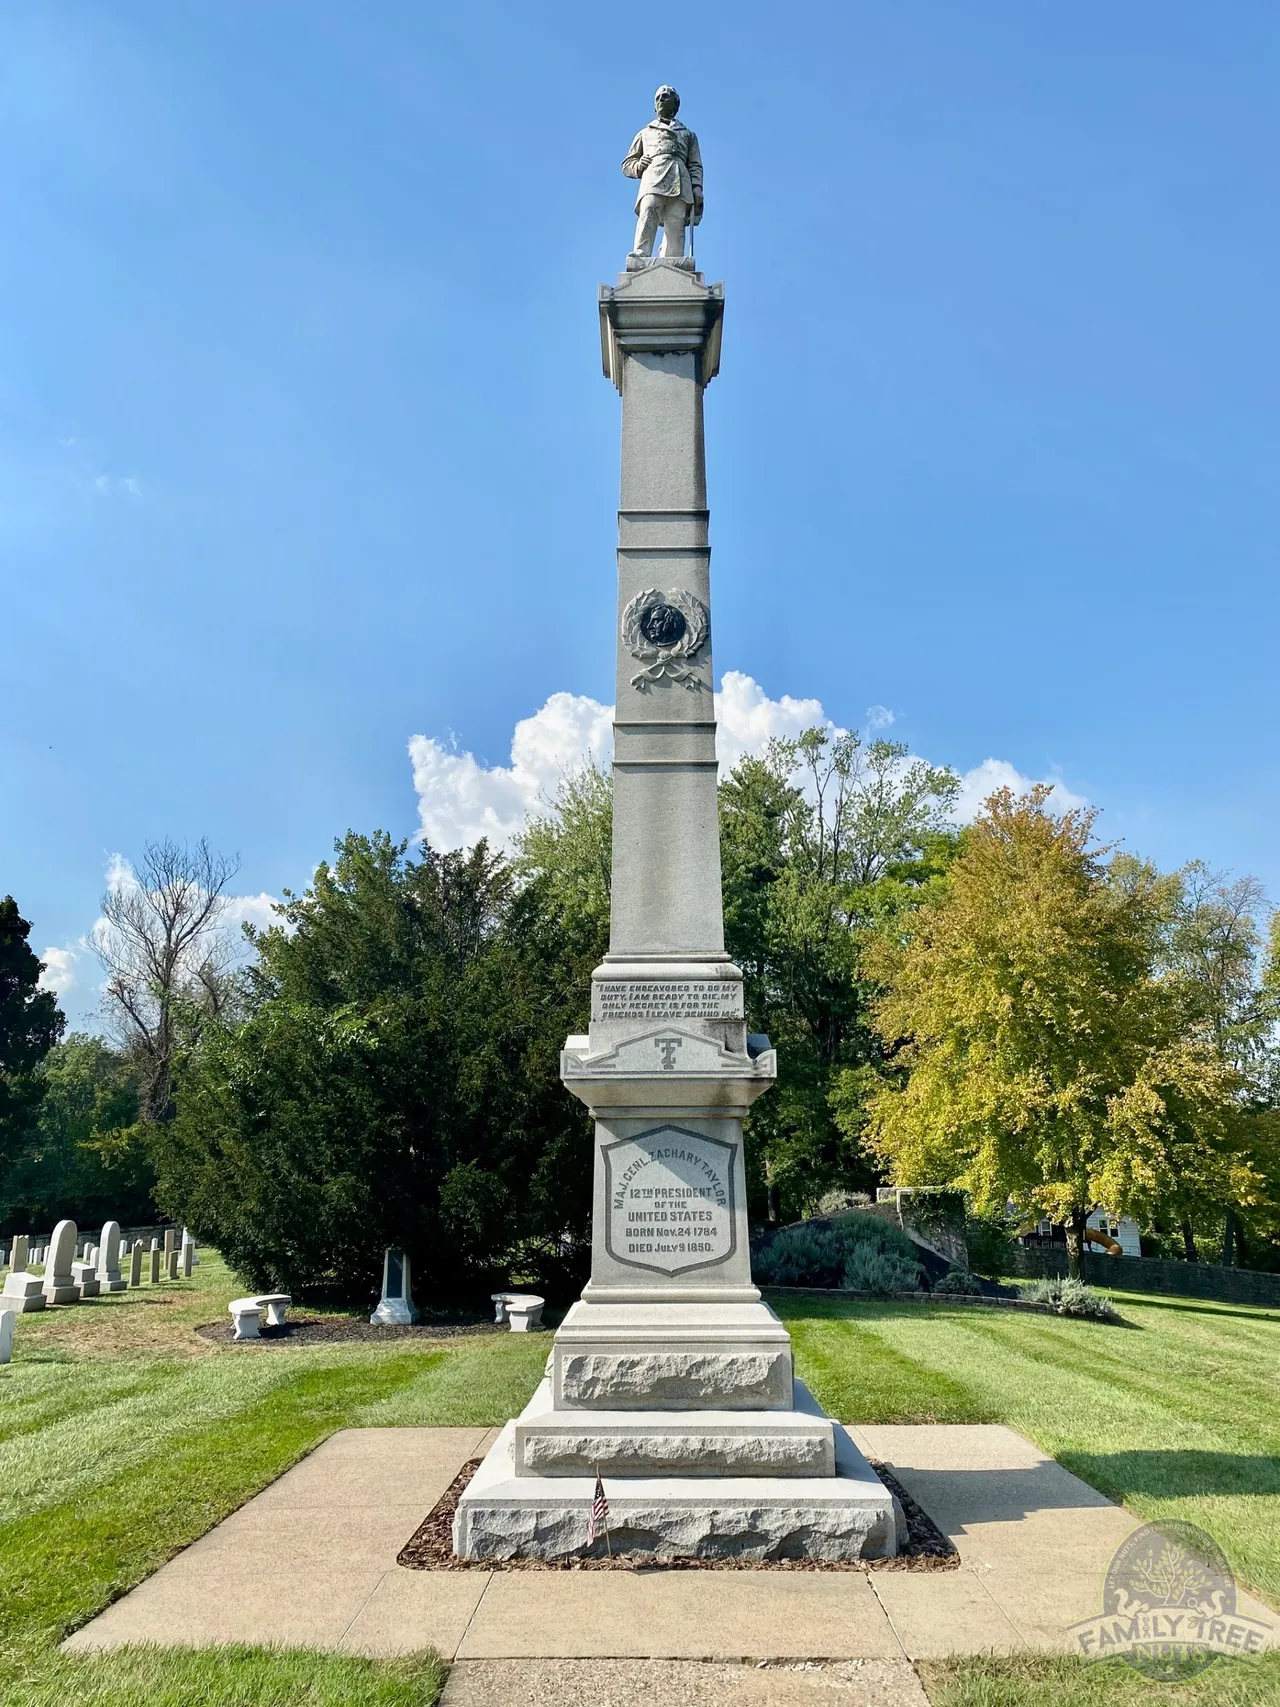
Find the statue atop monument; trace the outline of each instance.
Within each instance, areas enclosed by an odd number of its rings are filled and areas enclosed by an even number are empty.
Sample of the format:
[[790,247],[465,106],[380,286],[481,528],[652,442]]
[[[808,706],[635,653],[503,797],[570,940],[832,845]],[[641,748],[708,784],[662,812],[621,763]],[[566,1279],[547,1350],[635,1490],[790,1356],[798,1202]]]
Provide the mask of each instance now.
[[664,84],[654,95],[656,118],[638,132],[621,167],[624,176],[640,180],[634,211],[638,222],[632,258],[651,258],[658,225],[663,227],[662,259],[679,259],[683,256],[685,226],[700,223],[703,209],[703,170],[697,136],[676,118],[681,99],[675,89]]

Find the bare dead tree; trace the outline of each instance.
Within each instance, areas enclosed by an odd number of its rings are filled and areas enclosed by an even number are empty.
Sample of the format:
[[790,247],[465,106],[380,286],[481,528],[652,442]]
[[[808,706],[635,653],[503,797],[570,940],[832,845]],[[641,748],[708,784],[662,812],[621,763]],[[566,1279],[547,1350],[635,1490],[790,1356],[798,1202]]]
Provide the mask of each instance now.
[[169,840],[148,844],[135,871],[124,870],[102,898],[102,917],[93,937],[96,953],[108,975],[103,998],[125,1045],[135,1054],[141,1069],[141,1112],[144,1119],[161,1122],[172,1114],[174,1060],[182,1018],[210,1018],[222,1012],[230,996],[235,949],[222,926],[229,903],[226,887],[239,869],[239,860],[214,853],[203,838],[192,847]]

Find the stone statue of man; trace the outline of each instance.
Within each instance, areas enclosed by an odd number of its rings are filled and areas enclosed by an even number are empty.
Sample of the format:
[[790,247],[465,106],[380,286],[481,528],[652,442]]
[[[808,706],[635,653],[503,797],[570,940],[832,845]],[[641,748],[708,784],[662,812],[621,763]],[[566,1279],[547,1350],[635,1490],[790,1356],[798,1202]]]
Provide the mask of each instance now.
[[662,259],[683,257],[685,225],[700,223],[703,209],[703,169],[697,137],[676,118],[680,103],[676,89],[663,85],[654,96],[656,118],[637,134],[621,167],[623,175],[640,180],[635,207],[638,221],[633,257],[650,258],[659,224],[663,227]]

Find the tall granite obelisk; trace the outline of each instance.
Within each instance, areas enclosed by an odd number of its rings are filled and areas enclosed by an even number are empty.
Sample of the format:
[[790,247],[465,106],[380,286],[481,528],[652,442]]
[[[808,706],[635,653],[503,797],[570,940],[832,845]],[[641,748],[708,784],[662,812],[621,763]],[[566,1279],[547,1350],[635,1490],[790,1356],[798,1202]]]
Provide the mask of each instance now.
[[[590,1034],[568,1039],[560,1067],[565,1087],[589,1107],[596,1129],[591,1280],[555,1335],[546,1379],[522,1415],[507,1427],[458,1504],[454,1547],[466,1557],[561,1556],[583,1549],[597,1469],[606,1482],[613,1552],[842,1558],[894,1553],[900,1520],[890,1496],[841,1427],[825,1416],[793,1375],[790,1335],[750,1281],[742,1119],[776,1076],[769,1039],[746,1033],[742,975],[724,950],[717,798],[703,396],[719,365],[724,296],[682,253],[684,230],[701,211],[701,164],[696,139],[675,117],[675,91],[658,91],[656,120],[638,135],[623,170],[640,179],[638,243],[615,287],[600,287],[599,309],[604,369],[622,394],[611,944],[592,980]],[[662,255],[649,256],[658,223],[665,229]]]

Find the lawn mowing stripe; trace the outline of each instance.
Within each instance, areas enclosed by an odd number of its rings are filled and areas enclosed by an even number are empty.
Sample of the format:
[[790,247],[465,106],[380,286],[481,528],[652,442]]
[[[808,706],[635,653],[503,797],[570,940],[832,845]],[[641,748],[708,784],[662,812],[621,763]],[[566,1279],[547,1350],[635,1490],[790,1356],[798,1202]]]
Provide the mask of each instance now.
[[60,1639],[244,1502],[347,1420],[350,1409],[417,1377],[421,1356],[408,1353],[342,1369],[311,1366],[236,1413],[177,1436],[154,1436],[151,1456],[95,1486],[91,1503],[76,1498],[26,1515],[0,1529],[0,1637],[13,1646]]
[[[167,1367],[167,1379],[159,1375],[124,1397],[93,1408],[80,1406],[47,1427],[39,1436],[25,1435],[0,1445],[0,1523],[62,1501],[131,1465],[144,1461],[154,1448],[157,1435],[180,1436],[196,1425],[231,1417],[276,1388],[289,1383],[300,1366],[313,1367],[312,1361],[284,1351],[260,1356],[194,1363]],[[74,1389],[75,1377],[69,1370],[65,1381],[69,1399]]]
[[991,1421],[990,1413],[965,1384],[931,1369],[918,1360],[885,1344],[876,1334],[848,1320],[828,1320],[837,1330],[828,1344],[807,1329],[803,1319],[793,1319],[789,1322],[800,1374],[826,1408],[846,1422],[886,1422]]
[[[1201,1381],[1194,1375],[1194,1362],[1174,1368],[1146,1369],[1137,1361],[1145,1349],[1136,1343],[1138,1335],[1100,1325],[1034,1317],[1011,1333],[1007,1318],[969,1312],[964,1320],[957,1311],[949,1319],[955,1333],[973,1343],[981,1340],[998,1350],[1001,1360],[1020,1357],[1092,1385],[1098,1405],[1114,1411],[1126,1394],[1167,1412],[1182,1430],[1193,1425],[1203,1430],[1205,1440],[1224,1440],[1224,1427],[1251,1434],[1260,1447],[1280,1443],[1280,1432],[1258,1427],[1267,1406],[1248,1406],[1246,1393],[1225,1391],[1219,1381]],[[905,1338],[910,1342],[913,1328],[924,1325],[907,1321]],[[1269,1400],[1272,1395],[1263,1388],[1257,1396]]]

